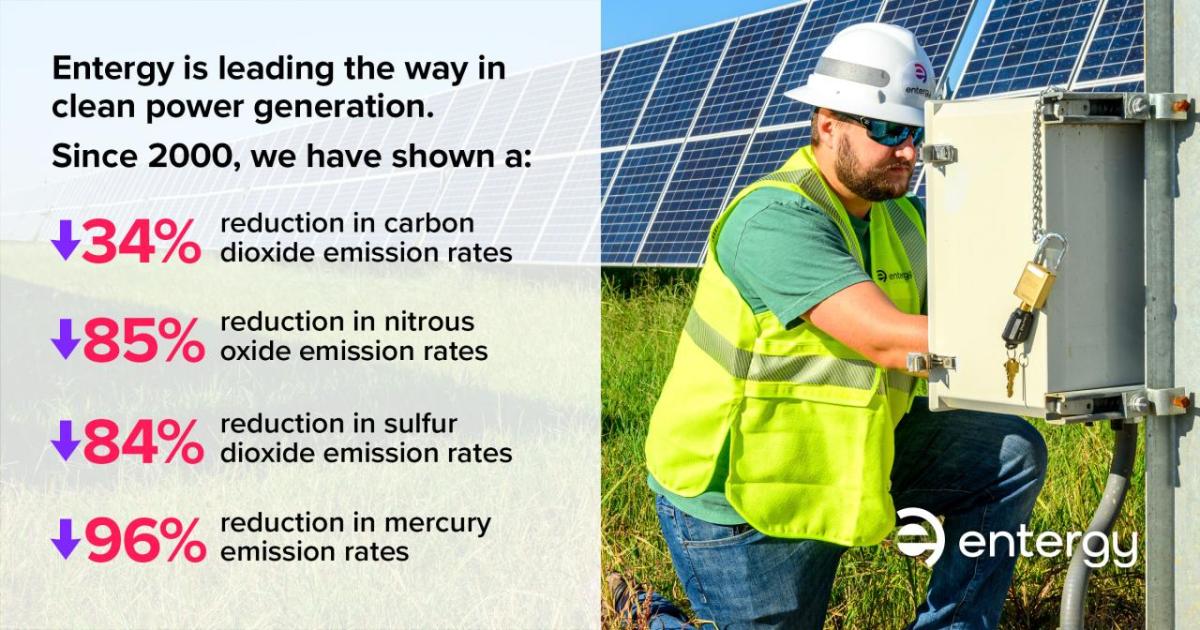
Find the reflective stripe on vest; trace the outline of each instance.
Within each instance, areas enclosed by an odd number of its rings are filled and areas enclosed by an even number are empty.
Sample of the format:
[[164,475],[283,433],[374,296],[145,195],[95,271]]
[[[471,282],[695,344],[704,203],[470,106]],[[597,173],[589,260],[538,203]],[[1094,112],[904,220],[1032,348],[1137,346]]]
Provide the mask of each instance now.
[[926,293],[927,266],[926,257],[926,244],[920,228],[909,218],[894,200],[888,200],[885,205],[888,211],[892,223],[902,242],[912,270],[914,274],[914,280],[923,299]]
[[768,382],[788,382],[800,384],[830,385],[867,390],[872,388],[876,367],[871,361],[847,359],[821,355],[797,355],[783,356],[760,354],[738,348],[726,340],[693,309],[689,314],[684,330],[697,346],[735,378]]

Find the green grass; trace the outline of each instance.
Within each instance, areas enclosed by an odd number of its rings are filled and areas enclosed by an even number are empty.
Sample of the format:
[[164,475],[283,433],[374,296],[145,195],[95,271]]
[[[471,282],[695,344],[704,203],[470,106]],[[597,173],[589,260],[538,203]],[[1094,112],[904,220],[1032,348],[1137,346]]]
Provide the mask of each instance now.
[[[602,562],[605,573],[613,569],[649,585],[683,605],[687,597],[677,581],[654,512],[652,495],[646,484],[642,446],[650,414],[669,369],[690,302],[697,274],[695,270],[611,270],[604,273],[602,292]],[[908,622],[922,597],[930,572],[917,560],[902,555],[887,541],[877,547],[852,549],[842,558],[825,625],[829,628],[901,627]],[[1083,531],[1101,495],[1111,454],[1112,434],[1105,425],[1058,427],[1033,420],[1048,441],[1051,468],[1031,521],[1032,531]],[[1092,574],[1088,598],[1089,628],[1131,628],[1144,626],[1143,464],[1140,444],[1138,462],[1123,514],[1116,526],[1124,548],[1131,532],[1139,532],[1138,564],[1126,570],[1110,565]],[[1068,562],[1061,558],[1019,558],[1001,624],[1004,629],[1056,628],[1060,593]]]

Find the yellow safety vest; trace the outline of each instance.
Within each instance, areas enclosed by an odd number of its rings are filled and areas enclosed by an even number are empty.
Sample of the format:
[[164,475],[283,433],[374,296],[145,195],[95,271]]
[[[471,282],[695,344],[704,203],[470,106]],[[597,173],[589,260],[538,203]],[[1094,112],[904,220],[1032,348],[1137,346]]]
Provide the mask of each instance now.
[[[730,505],[756,529],[775,537],[818,539],[848,546],[878,544],[894,526],[895,510],[889,493],[894,428],[911,406],[919,381],[901,371],[883,369],[806,321],[789,330],[770,311],[755,315],[719,265],[716,243],[724,222],[738,203],[754,190],[770,186],[791,191],[813,202],[835,223],[849,249],[863,265],[859,243],[840,200],[827,187],[809,147],[802,148],[778,170],[743,189],[715,221],[708,238],[708,250],[689,317],[680,338],[674,363],[650,422],[645,451],[650,472],[663,487],[684,497],[697,496],[710,486],[717,460],[727,439],[731,442],[725,492]],[[872,270],[867,273],[901,311],[919,315],[926,290],[925,234],[918,212],[906,198],[872,204],[869,221]]]

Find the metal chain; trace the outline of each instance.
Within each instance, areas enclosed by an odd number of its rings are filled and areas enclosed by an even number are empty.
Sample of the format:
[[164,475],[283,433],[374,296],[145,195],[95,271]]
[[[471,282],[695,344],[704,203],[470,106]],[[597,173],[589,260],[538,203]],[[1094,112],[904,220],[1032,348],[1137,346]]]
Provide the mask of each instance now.
[[1039,241],[1043,233],[1042,224],[1043,205],[1042,200],[1043,195],[1042,154],[1042,111],[1044,104],[1044,98],[1047,92],[1043,91],[1035,102],[1032,123],[1032,149],[1033,153],[1032,170],[1032,236],[1034,244]]
[[1042,118],[1042,112],[1048,95],[1064,92],[1062,88],[1051,85],[1046,87],[1040,94],[1035,104],[1032,121],[1033,155],[1032,176],[1033,180],[1032,195],[1032,239],[1035,244],[1039,242],[1045,233],[1043,226],[1043,160],[1042,151],[1043,147]]

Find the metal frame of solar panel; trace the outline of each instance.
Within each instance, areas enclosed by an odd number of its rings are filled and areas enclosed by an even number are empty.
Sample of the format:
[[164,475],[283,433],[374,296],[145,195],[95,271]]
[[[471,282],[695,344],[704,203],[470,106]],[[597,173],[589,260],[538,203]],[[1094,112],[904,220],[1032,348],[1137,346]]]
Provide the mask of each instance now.
[[[784,6],[604,52],[612,70],[602,96],[603,124],[616,127],[605,135],[602,149],[604,226],[601,260],[606,265],[695,266],[703,262],[711,223],[736,191],[775,168],[808,141],[811,108],[782,96],[811,73],[821,52],[837,32],[854,23],[879,20],[899,24],[919,33],[940,78],[956,48],[976,0],[814,0]],[[630,112],[639,108],[626,101],[630,93],[641,96],[639,115],[629,130]],[[663,58],[655,73],[645,67],[647,58]],[[918,168],[914,189],[923,181]],[[663,160],[672,160],[665,174]]]

